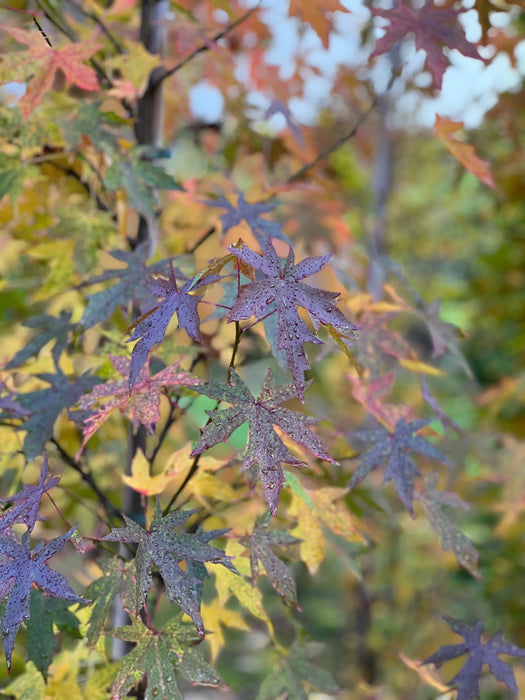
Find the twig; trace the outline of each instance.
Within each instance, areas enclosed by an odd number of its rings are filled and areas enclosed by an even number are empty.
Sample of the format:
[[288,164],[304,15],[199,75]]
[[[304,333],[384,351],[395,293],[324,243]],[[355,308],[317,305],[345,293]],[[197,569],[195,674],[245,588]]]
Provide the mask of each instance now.
[[235,336],[234,343],[232,349],[232,353],[229,365],[227,383],[230,384],[231,378],[231,374],[235,366],[235,361],[243,331],[243,329],[241,329],[239,321],[235,321]]
[[287,185],[297,180],[310,169],[329,156],[348,141],[354,137],[361,126],[367,119],[390,90],[397,76],[396,72],[393,71],[387,86],[381,95],[375,96],[369,107],[360,115],[351,130],[339,138],[312,160],[303,166],[285,180]]
[[320,162],[325,159],[349,140],[354,137],[360,127],[366,120],[378,104],[379,98],[376,97],[366,111],[361,114],[354,125],[351,130],[339,138],[319,154],[312,160],[300,168],[287,179],[285,183],[289,184],[299,179],[309,170]]
[[188,254],[192,254],[210,237],[214,234],[216,230],[215,226],[211,226],[195,243],[188,251]]
[[83,480],[87,483],[96,494],[108,517],[117,517],[123,520],[122,512],[111,502],[100,488],[91,473],[84,470],[80,462],[73,457],[52,437],[51,441],[58,450],[63,460],[80,475]]
[[259,1],[256,5],[239,18],[229,25],[223,30],[214,36],[208,44],[203,44],[170,69],[166,69],[157,76],[155,82],[155,86],[177,72],[191,61],[199,54],[207,51],[210,49],[210,45],[215,43],[229,34],[258,10],[260,3]]

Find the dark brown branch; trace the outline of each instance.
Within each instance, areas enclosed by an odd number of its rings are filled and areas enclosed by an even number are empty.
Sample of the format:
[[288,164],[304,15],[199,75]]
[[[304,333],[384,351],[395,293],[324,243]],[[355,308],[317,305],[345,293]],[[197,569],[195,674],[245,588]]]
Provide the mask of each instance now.
[[51,441],[55,446],[64,462],[69,466],[74,469],[96,494],[109,519],[112,517],[117,517],[123,520],[122,512],[111,502],[97,484],[91,472],[84,470],[81,463],[73,457],[53,438]]
[[210,50],[210,44],[213,44],[225,37],[245,21],[258,10],[260,2],[239,18],[229,25],[223,30],[214,36],[208,44],[203,44],[170,69],[165,69],[156,77],[156,81],[160,83],[177,72],[185,66],[199,54]]

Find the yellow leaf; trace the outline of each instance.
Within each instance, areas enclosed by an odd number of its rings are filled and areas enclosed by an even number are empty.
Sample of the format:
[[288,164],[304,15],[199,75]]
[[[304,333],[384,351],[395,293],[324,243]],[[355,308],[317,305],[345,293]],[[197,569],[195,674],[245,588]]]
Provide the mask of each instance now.
[[201,614],[205,628],[209,634],[207,636],[211,654],[211,664],[215,662],[221,649],[225,646],[225,640],[223,627],[233,627],[247,631],[251,629],[238,611],[227,609],[216,596],[209,604],[202,603]]
[[345,488],[328,487],[308,492],[315,506],[315,511],[321,521],[335,533],[350,541],[366,541],[357,528],[353,517],[345,503],[341,500],[347,492]]
[[[442,692],[449,690],[449,686],[445,685],[439,678],[436,672],[433,670],[433,666],[421,666],[421,662],[418,660],[411,659],[407,657],[401,652],[398,653],[399,657],[404,664],[409,668],[415,671],[424,682]],[[452,698],[452,691],[446,697]]]
[[413,360],[402,358],[399,361],[401,365],[407,369],[414,372],[421,373],[434,376],[445,376],[446,373],[439,369],[433,366],[417,360]]
[[131,466],[131,476],[122,475],[122,479],[125,484],[134,490],[147,496],[157,495],[163,492],[167,484],[172,478],[164,473],[153,476],[150,475],[150,465],[142,450],[138,449],[136,453]]
[[324,558],[324,536],[317,517],[309,507],[293,492],[289,513],[297,519],[297,525],[291,532],[292,535],[302,540],[300,544],[300,557],[309,570],[310,574],[314,575]]
[[163,63],[160,56],[149,53],[144,47],[141,42],[125,41],[125,52],[111,58],[106,61],[106,66],[117,71],[120,76],[120,80],[126,83],[130,83],[133,87],[135,91],[135,97],[141,97],[146,90],[151,72]]

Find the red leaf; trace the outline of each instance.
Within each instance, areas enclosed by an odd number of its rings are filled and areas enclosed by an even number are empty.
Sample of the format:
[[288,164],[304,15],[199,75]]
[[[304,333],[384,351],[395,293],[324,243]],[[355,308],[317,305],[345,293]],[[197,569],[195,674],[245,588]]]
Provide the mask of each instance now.
[[394,45],[411,33],[415,35],[416,48],[426,50],[426,64],[433,76],[436,86],[441,89],[443,76],[450,63],[449,59],[443,52],[443,48],[456,49],[465,56],[481,59],[475,45],[467,41],[464,30],[458,20],[459,15],[464,9],[457,10],[452,7],[440,7],[433,4],[432,0],[425,0],[425,4],[418,10],[412,9],[409,0],[397,0],[394,7],[388,11],[375,7],[372,11],[374,16],[387,19],[391,22],[385,29],[385,35],[378,40],[371,58],[385,53],[391,50]]
[[99,89],[99,85],[96,73],[92,67],[84,65],[83,61],[88,59],[102,46],[91,40],[68,45],[58,50],[49,46],[39,32],[6,27],[2,28],[16,41],[29,47],[27,51],[21,52],[19,56],[22,63],[26,62],[36,68],[28,81],[27,90],[19,103],[25,118],[41,103],[45,95],[52,87],[56,73],[59,69],[64,74],[67,84],[74,84],[85,90],[95,91]]
[[478,157],[473,146],[455,139],[450,135],[464,127],[462,122],[457,122],[437,114],[434,127],[435,132],[447,149],[466,169],[473,174],[480,180],[489,186],[494,188],[494,183],[490,171],[490,164],[486,161]]

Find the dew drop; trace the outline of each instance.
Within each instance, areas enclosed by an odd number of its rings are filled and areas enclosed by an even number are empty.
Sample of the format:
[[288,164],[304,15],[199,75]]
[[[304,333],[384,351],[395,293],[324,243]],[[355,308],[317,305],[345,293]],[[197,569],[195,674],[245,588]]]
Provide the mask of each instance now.
[[159,691],[158,688],[153,688],[152,693],[152,694],[154,697],[158,696]]
[[267,298],[265,303],[267,304],[265,305],[268,305],[272,303],[273,299],[274,298],[270,297],[268,298]]
[[273,483],[269,483],[267,487],[269,490],[273,490],[275,486],[275,484]]

